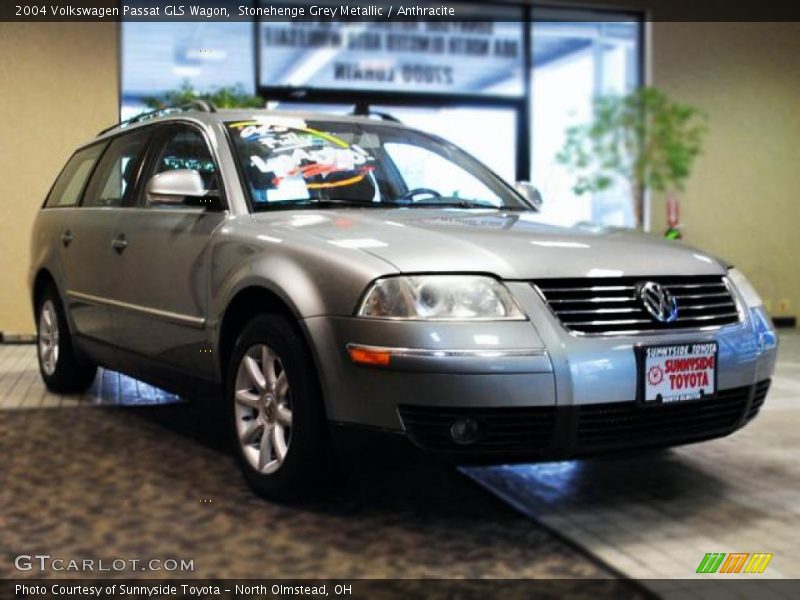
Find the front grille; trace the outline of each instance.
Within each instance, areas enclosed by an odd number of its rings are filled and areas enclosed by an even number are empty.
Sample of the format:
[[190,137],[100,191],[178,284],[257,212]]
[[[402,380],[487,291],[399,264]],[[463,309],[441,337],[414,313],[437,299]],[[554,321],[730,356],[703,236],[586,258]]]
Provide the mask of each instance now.
[[765,400],[768,391],[772,380],[767,379],[756,384],[753,401],[747,415],[747,419],[748,421],[754,418],[758,413]]
[[[667,277],[582,278],[578,279],[557,279],[539,280],[534,283],[549,306],[567,329],[584,334],[628,334],[637,332],[716,327],[737,323],[740,319],[737,306],[722,276],[672,276]],[[654,281],[662,286],[675,297],[678,309],[678,318],[670,323],[659,322],[646,310],[638,295],[638,286],[647,281]]]
[[[400,405],[399,412],[410,439],[424,449],[457,453],[473,453],[477,451],[482,454],[523,452],[543,448],[551,442],[555,423],[555,407],[491,408],[443,407],[404,405]],[[451,438],[450,429],[455,420],[465,418],[474,419],[479,424],[479,434],[475,441],[467,445],[456,444]]]
[[654,445],[665,445],[703,439],[731,431],[740,423],[746,409],[749,393],[753,389],[749,386],[720,391],[711,399],[647,406],[634,402],[607,404],[584,405],[579,407],[578,420],[577,447],[583,451]]

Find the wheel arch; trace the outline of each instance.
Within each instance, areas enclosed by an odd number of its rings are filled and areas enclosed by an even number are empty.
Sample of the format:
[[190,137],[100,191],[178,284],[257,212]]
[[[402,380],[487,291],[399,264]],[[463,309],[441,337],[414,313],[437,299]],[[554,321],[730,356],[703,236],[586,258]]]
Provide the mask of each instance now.
[[283,315],[296,327],[309,351],[315,366],[318,371],[318,363],[315,351],[301,317],[296,308],[274,291],[262,285],[249,285],[237,291],[228,302],[219,323],[217,341],[219,371],[224,382],[234,345],[237,337],[246,323],[256,316],[270,313]]
[[61,293],[55,278],[47,268],[43,267],[38,270],[35,276],[31,288],[32,309],[34,313],[34,318],[36,318],[36,311],[39,305],[45,290],[48,286],[52,286],[61,297]]
[[69,332],[74,335],[76,330],[68,305],[68,300],[58,280],[47,266],[42,266],[36,273],[32,281],[30,289],[34,322],[37,323],[38,318],[37,311],[45,290],[51,286],[54,290],[59,299]]

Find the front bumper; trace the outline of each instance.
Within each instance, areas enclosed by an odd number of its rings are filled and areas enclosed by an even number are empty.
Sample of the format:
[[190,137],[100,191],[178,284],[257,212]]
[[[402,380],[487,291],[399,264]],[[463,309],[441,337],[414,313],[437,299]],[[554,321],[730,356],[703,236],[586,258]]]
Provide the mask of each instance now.
[[[771,381],[765,380],[755,385],[721,392],[715,397],[701,401],[645,407],[635,402],[613,403],[565,407],[447,409],[413,406],[400,407],[400,411],[406,430],[402,432],[337,424],[332,428],[338,447],[347,455],[373,461],[427,461],[432,459],[458,464],[493,464],[568,459],[689,444],[729,435],[755,418],[764,402]],[[474,444],[462,445],[454,443],[449,435],[452,421],[470,417],[481,423],[483,434]]]
[[[382,321],[340,317],[318,317],[305,320],[319,370],[329,419],[335,423],[399,434],[424,451],[486,457],[491,460],[507,454],[536,458],[577,456],[630,447],[687,443],[728,434],[752,419],[751,408],[762,400],[774,368],[776,347],[764,345],[755,316],[747,313],[741,323],[714,330],[679,331],[632,336],[576,336],[565,330],[528,283],[512,282],[507,284],[530,318],[527,322],[483,322],[467,323]],[[637,403],[638,375],[636,348],[641,345],[709,341],[718,343],[717,395],[707,400],[668,406],[642,406]],[[454,419],[471,414],[484,423],[483,443],[460,448],[446,440],[439,445],[432,438],[446,433]],[[354,347],[393,349],[397,355],[387,367],[353,364],[347,348]],[[490,436],[487,431],[500,431],[506,428],[504,440]]]

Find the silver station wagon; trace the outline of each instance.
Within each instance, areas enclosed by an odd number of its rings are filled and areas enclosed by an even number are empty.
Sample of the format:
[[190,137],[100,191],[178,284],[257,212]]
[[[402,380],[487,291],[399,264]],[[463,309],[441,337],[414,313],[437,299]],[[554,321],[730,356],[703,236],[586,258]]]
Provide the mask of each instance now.
[[32,237],[31,295],[36,317],[41,374],[51,391],[80,393],[91,384],[100,365],[189,397],[211,399],[220,408],[246,480],[258,493],[276,499],[296,498],[338,478],[342,459],[354,454],[486,463],[550,460],[688,443],[726,435],[750,422],[762,406],[775,365],[777,338],[759,296],[738,269],[688,246],[629,231],[593,228],[558,228],[538,222],[539,195],[527,183],[512,187],[472,157],[446,141],[387,120],[254,110],[224,111],[202,104],[143,116],[110,129],[75,152],[56,181],[38,215]]

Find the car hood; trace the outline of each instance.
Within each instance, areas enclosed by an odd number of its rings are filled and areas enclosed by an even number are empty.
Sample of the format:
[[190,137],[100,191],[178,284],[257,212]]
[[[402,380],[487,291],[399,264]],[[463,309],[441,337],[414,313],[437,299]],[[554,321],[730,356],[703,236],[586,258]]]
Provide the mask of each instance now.
[[687,245],[628,230],[595,226],[559,227],[538,223],[536,213],[451,209],[369,209],[310,210],[255,214],[256,221],[281,229],[289,229],[319,238],[329,243],[332,251],[363,252],[385,260],[401,272],[460,272],[491,273],[503,279],[526,279],[560,277],[591,277],[724,274],[725,268],[719,261]]

